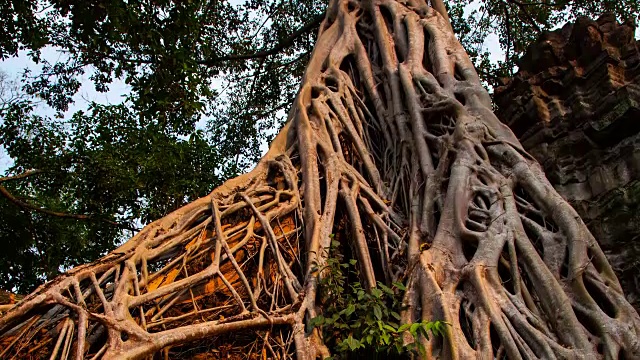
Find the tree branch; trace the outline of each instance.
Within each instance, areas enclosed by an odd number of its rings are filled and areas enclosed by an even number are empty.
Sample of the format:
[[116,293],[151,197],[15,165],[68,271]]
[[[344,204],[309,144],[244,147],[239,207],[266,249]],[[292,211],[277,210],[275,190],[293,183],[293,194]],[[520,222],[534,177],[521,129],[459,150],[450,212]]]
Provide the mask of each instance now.
[[[319,26],[325,17],[324,13],[315,17],[308,23],[293,33],[286,39],[285,39],[270,49],[261,51],[255,53],[231,55],[214,56],[209,58],[196,61],[197,64],[201,65],[212,66],[217,65],[221,62],[226,61],[255,59],[262,58],[275,54],[291,46],[296,39]],[[99,56],[117,61],[127,62],[137,64],[153,64],[158,62],[156,60],[142,59],[134,59],[111,55],[99,54]]]
[[15,180],[24,178],[33,175],[39,174],[43,172],[42,170],[34,169],[33,170],[29,170],[21,174],[3,177],[0,177],[0,183],[11,180]]
[[[535,28],[536,32],[540,32],[542,31],[527,9],[525,5],[529,5],[516,0],[507,0],[507,3],[513,3],[517,5],[525,15],[527,19],[531,26]],[[507,17],[507,22],[508,20],[508,15]]]
[[324,19],[325,15],[324,13],[315,17],[308,23],[293,33],[287,38],[270,49],[251,54],[227,55],[198,61],[199,64],[208,65],[214,65],[220,61],[239,60],[245,60],[266,57],[277,53],[292,45],[295,40],[302,35],[318,27]]
[[[0,185],[0,194],[15,205],[26,210],[29,210],[61,218],[81,220],[91,220],[104,222],[123,229],[134,231],[139,231],[140,229],[103,218],[93,216],[84,214],[72,214],[54,211],[42,208],[19,199],[10,193],[4,186]],[[0,178],[0,183],[10,180],[22,179],[35,174],[42,173],[42,170],[30,170],[19,175],[9,176]]]
[[[505,64],[509,65],[510,55],[510,50],[512,45],[511,40],[511,22],[509,18],[509,5],[507,4],[504,8],[505,20],[505,24],[507,31],[507,40],[505,56]],[[513,77],[513,66],[509,66],[509,75]]]

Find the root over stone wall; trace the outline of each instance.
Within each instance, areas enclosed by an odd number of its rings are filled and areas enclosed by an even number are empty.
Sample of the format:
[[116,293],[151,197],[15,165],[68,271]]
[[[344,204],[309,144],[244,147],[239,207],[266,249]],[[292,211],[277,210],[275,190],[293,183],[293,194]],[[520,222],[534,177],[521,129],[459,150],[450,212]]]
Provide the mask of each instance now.
[[630,23],[619,24],[612,15],[605,15],[595,21],[583,18],[556,31],[542,34],[520,61],[518,73],[495,90],[495,101],[499,109],[497,113],[500,119],[511,127],[525,149],[541,163],[547,177],[557,191],[572,204],[599,242],[615,270],[629,300],[636,309],[640,309],[640,58],[639,43],[634,38],[635,25]]

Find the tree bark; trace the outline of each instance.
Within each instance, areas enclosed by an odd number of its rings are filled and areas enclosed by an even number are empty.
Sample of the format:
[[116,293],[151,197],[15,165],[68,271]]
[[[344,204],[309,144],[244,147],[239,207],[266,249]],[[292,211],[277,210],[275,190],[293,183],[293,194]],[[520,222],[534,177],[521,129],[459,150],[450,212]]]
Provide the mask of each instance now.
[[445,359],[612,358],[640,358],[640,318],[625,299],[617,279],[599,246],[575,211],[556,193],[533,158],[523,150],[513,133],[492,114],[491,102],[463,48],[455,38],[447,19],[422,0],[332,0],[305,76],[288,121],[254,171],[231,180],[204,197],[151,224],[117,250],[96,262],[78,267],[37,289],[0,319],[0,358],[151,358],[284,358],[313,359],[331,354],[316,330],[307,332],[305,325],[323,309],[315,293],[333,233],[358,261],[363,283],[370,287],[401,280],[407,285],[401,321],[444,320],[450,323],[445,336],[423,341],[429,356]]

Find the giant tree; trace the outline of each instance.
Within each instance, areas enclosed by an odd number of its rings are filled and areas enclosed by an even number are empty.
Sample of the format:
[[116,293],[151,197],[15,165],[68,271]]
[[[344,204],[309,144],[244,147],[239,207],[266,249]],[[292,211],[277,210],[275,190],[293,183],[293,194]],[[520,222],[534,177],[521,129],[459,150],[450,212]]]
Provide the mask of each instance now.
[[379,0],[334,0],[330,4],[288,121],[253,171],[228,181],[204,197],[152,223],[118,249],[95,262],[75,268],[37,289],[0,319],[2,358],[144,358],[156,353],[167,358],[239,357],[288,355],[303,359],[329,356],[333,349],[325,345],[322,332],[307,325],[323,311],[323,298],[318,293],[333,238],[344,255],[356,259],[361,284],[371,293],[381,285],[402,282],[405,289],[400,320],[407,324],[425,320],[443,320],[449,323],[444,337],[405,339],[423,343],[428,355],[443,358],[634,358],[640,356],[640,317],[627,302],[602,250],[574,210],[555,192],[533,158],[524,151],[512,132],[493,115],[490,101],[468,57],[454,35],[442,2]]
[[[0,3],[0,60],[24,54],[37,63],[20,80],[24,97],[12,107],[0,106],[0,146],[7,152],[13,163],[1,181],[0,213],[4,214],[0,242],[10,243],[10,251],[0,253],[0,287],[26,294],[71,266],[94,260],[111,250],[141,224],[147,224],[205,194],[225,180],[255,166],[266,143],[281,124],[294,99],[326,8],[326,0],[255,0],[243,2],[223,0],[129,0],[53,0],[33,1],[19,0]],[[639,8],[637,0],[605,0],[595,3],[582,0],[562,0],[551,2],[499,0],[445,0],[455,33],[475,64],[481,80],[494,84],[513,69],[515,61],[538,33],[575,18],[579,14],[595,17],[605,11],[614,12],[618,19],[636,18]],[[105,92],[116,79],[129,85],[125,103],[108,106],[93,104],[83,113],[65,114],[71,104],[88,85]],[[496,33],[505,52],[504,61],[489,61],[489,53],[483,48],[487,34]],[[41,103],[52,107],[57,116],[43,116]]]

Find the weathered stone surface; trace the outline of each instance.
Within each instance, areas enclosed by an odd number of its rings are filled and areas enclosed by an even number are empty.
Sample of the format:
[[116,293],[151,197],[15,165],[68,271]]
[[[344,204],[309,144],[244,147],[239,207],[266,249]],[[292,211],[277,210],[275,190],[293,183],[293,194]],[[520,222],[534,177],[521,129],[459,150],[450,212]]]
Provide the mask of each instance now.
[[498,107],[498,116],[513,129],[527,151],[542,164],[550,182],[578,211],[604,249],[616,271],[629,300],[639,310],[640,305],[640,55],[638,43],[634,38],[635,27],[632,23],[618,24],[612,15],[606,15],[595,21],[583,18],[556,31],[544,33],[521,60],[518,73],[495,91],[495,101]]

